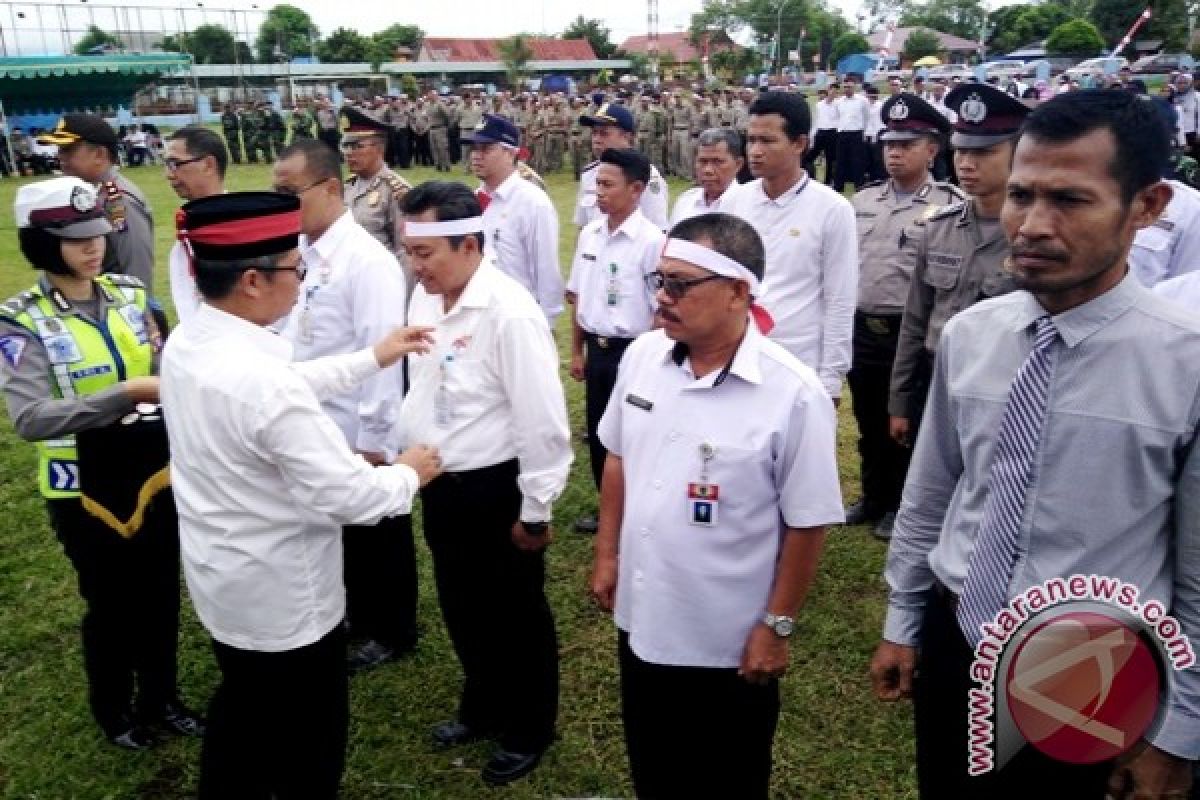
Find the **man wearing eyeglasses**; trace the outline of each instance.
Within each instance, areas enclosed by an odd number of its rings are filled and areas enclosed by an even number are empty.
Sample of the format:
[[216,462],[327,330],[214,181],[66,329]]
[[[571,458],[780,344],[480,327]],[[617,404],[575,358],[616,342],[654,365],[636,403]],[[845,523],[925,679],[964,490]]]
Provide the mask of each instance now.
[[[199,126],[187,126],[174,131],[168,138],[163,164],[167,181],[178,196],[185,202],[225,193],[224,178],[229,159],[226,142],[212,130]],[[193,316],[202,300],[196,289],[189,256],[181,242],[175,241],[170,252],[168,263],[170,290],[178,321],[182,323]]]
[[[652,178],[650,161],[636,149],[605,149],[595,170],[596,204],[604,216],[586,225],[580,233],[567,287],[567,301],[572,304],[572,352],[570,372],[575,381],[585,381],[585,402],[589,450],[595,484],[599,490],[606,451],[596,435],[596,428],[609,401],[621,358],[631,341],[652,328],[656,306],[652,291],[646,285],[644,276],[656,270],[665,234],[647,218],[639,206],[643,192]],[[577,522],[577,530],[587,533],[595,532],[595,519],[586,517]]]
[[725,213],[705,213],[673,227],[658,270],[651,274],[662,328],[640,336],[624,354],[612,399],[599,424],[598,437],[607,451],[590,590],[599,607],[616,613],[623,727],[637,797],[767,799],[769,790],[772,742],[780,710],[779,679],[788,668],[788,644],[796,617],[815,576],[827,526],[842,521],[835,443],[836,414],[818,376],[759,330],[770,325],[755,304],[766,260],[763,244],[751,224]]
[[[297,362],[358,351],[404,322],[407,294],[404,275],[394,256],[362,227],[346,207],[337,154],[317,140],[302,140],[288,147],[274,166],[274,190],[299,197],[301,216],[300,252],[308,269],[297,302],[279,330],[293,345]],[[411,652],[416,646],[417,577],[410,516],[392,516],[371,527],[346,526],[344,530],[345,570],[350,637],[356,644],[349,659],[352,671],[372,668]],[[339,426],[351,448],[372,463],[391,463],[398,449],[398,408],[405,389],[402,365],[384,370],[354,390],[322,399],[322,408]]]

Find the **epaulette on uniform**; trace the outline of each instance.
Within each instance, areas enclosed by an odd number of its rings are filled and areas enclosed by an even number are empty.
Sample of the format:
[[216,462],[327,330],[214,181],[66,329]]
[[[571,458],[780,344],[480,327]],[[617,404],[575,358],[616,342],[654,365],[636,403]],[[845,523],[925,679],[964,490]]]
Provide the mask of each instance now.
[[883,180],[876,180],[867,183],[860,187],[858,191],[869,188],[877,187],[882,185],[887,181]]
[[945,191],[957,199],[960,203],[965,201],[967,197],[966,193],[958,186],[952,183],[943,181],[935,181],[935,188]]
[[11,297],[2,304],[0,304],[0,316],[15,318],[36,301],[38,294],[30,290],[25,290]]
[[959,202],[944,206],[932,206],[925,212],[913,221],[914,224],[922,226],[929,222],[944,219],[961,214],[963,210],[964,204]]
[[400,176],[390,170],[385,173],[384,178],[392,190],[393,196],[393,200],[397,202],[412,188],[410,184]]
[[105,278],[115,286],[122,287],[128,287],[140,289],[144,289],[145,285],[140,279],[132,275],[121,273],[106,273],[103,277]]

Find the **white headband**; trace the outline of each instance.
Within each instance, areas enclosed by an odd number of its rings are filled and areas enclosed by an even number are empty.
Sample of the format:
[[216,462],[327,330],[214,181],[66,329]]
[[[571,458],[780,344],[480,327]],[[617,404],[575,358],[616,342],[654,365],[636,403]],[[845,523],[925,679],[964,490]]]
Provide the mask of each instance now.
[[411,237],[434,237],[457,236],[481,232],[485,229],[481,215],[467,218],[444,221],[416,221],[406,220],[404,224],[404,235]]
[[709,248],[694,242],[673,238],[669,238],[664,251],[664,257],[677,259],[691,263],[720,276],[742,280],[748,283],[751,296],[758,296],[761,282],[749,269],[732,259]]

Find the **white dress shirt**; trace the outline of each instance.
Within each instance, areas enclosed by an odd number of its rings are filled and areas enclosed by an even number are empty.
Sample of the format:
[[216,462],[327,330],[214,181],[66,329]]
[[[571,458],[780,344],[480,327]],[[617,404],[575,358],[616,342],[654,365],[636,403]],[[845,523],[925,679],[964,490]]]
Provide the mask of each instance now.
[[[704,187],[693,187],[680,194],[676,201],[671,214],[668,230],[683,220],[706,213],[719,212],[724,193],[716,198],[711,204],[706,201]],[[736,180],[726,189],[726,193],[732,188],[737,185]]]
[[826,130],[836,130],[838,127],[838,108],[835,100],[828,99],[819,101],[814,104],[813,131]]
[[169,285],[178,323],[181,324],[194,315],[201,305],[202,299],[196,287],[189,258],[181,243],[177,241],[173,245],[169,253],[168,265],[169,275]]
[[[281,332],[293,345],[297,361],[306,361],[324,356],[354,352],[374,344],[392,330],[405,324],[406,287],[403,272],[392,253],[357,223],[348,209],[316,242],[309,242],[303,234],[298,245],[308,270],[295,307],[281,326]],[[402,365],[396,364],[347,393],[329,397],[321,405],[343,432],[352,450],[380,453],[392,461],[398,450],[397,400],[404,392]]]
[[1169,180],[1173,193],[1172,198],[1156,222],[1152,225],[1137,231],[1128,259],[1130,269],[1144,286],[1152,287],[1162,281],[1200,269],[1200,192],[1181,182]]
[[854,209],[846,198],[805,175],[797,184],[774,200],[765,195],[761,179],[731,188],[722,199],[722,211],[739,216],[754,225],[765,243],[767,260],[762,302],[776,322],[770,337],[815,370],[831,397],[840,397],[842,378],[851,366],[851,338],[858,283],[858,251]]
[[409,311],[410,324],[434,326],[435,348],[428,354],[410,356],[411,389],[404,400],[401,415],[407,441],[436,446],[446,472],[468,471],[496,465],[516,458],[519,462],[518,485],[523,496],[521,520],[537,522],[550,520],[553,502],[566,485],[572,454],[564,395],[559,375],[559,357],[545,317],[527,290],[485,257],[452,309],[444,312],[442,296],[427,294],[422,286],[415,288]]
[[837,132],[860,132],[865,130],[869,124],[870,104],[863,94],[855,94],[848,97],[842,94],[835,102],[837,110]]
[[645,217],[639,209],[635,210],[615,231],[610,232],[607,215],[589,223],[580,233],[566,289],[575,295],[576,321],[586,332],[607,337],[633,338],[651,329],[656,305],[653,292],[646,286],[645,275],[658,270],[666,235]]
[[490,201],[483,214],[487,253],[491,253],[500,269],[515,279],[530,291],[551,323],[563,309],[563,284],[558,257],[559,227],[556,209],[546,193],[515,171],[493,191],[489,191]]
[[886,128],[881,115],[884,100],[877,99],[873,101],[869,101],[868,112],[868,122],[864,132],[865,137],[871,141],[875,141],[880,133]]
[[[666,230],[668,221],[668,186],[655,166],[651,165],[651,177],[641,196],[639,207],[646,217],[661,229]],[[593,162],[581,174],[574,216],[574,223],[581,227],[603,216],[597,205],[596,196],[596,185],[598,162]]]
[[1152,290],[1156,294],[1172,302],[1182,306],[1195,314],[1200,315],[1200,271],[1193,271],[1164,281],[1155,285]]
[[[640,659],[659,664],[725,668],[738,666],[750,631],[765,612],[786,527],[808,528],[843,522],[836,455],[836,414],[816,375],[779,346],[762,336],[751,322],[724,381],[714,386],[719,370],[697,380],[687,359],[677,364],[673,355],[674,342],[658,329],[639,338],[625,353],[610,403],[597,429],[603,445],[623,461],[625,497],[620,535],[615,624],[630,634],[630,646]],[[688,513],[688,483],[716,484],[719,508],[712,527],[692,525]],[[702,447],[708,444],[713,454],[702,479]]]
[[319,398],[346,391],[380,370],[371,351],[293,364],[291,346],[282,336],[205,304],[169,337],[162,358],[161,387],[172,456],[172,484],[179,515],[181,554],[189,591],[200,620],[216,640],[235,648],[271,652],[291,650],[316,642],[342,621],[345,613],[341,526],[373,524],[384,516],[409,513],[419,482],[413,469],[402,465],[373,468],[350,451],[341,432],[321,409]]
[[942,100],[937,100],[930,97],[929,102],[934,108],[953,125],[957,120],[957,113],[948,107],[944,102],[944,94]]

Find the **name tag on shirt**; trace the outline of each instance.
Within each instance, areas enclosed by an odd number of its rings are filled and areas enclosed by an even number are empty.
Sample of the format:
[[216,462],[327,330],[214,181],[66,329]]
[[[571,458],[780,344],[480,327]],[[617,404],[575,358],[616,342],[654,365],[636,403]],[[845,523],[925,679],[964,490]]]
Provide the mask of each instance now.
[[652,402],[631,393],[626,396],[625,401],[630,404],[638,408],[648,412],[652,410],[653,406]]
[[718,520],[719,500],[719,486],[715,484],[701,483],[688,483],[687,513],[689,524],[702,527],[712,527],[716,525]]

